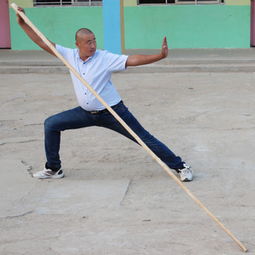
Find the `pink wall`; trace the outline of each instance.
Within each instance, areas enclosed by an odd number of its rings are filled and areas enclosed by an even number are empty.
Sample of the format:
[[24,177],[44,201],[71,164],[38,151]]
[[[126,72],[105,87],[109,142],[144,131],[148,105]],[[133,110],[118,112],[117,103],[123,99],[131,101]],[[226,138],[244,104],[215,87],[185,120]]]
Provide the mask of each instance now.
[[9,48],[11,47],[10,36],[10,26],[9,13],[9,9],[8,0],[0,0],[0,48]]

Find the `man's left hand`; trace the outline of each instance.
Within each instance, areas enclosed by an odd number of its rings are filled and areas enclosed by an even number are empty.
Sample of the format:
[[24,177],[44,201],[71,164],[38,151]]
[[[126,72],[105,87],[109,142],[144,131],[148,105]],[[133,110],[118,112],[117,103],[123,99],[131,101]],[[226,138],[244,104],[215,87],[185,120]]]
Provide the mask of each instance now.
[[165,36],[162,43],[162,47],[161,52],[162,58],[164,58],[168,56],[168,49],[167,40]]

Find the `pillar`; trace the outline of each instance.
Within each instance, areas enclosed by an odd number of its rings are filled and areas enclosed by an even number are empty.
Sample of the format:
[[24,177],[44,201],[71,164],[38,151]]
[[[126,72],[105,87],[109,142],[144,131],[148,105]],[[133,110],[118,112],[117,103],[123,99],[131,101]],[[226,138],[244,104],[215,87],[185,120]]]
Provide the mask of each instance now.
[[10,35],[10,24],[9,13],[9,9],[8,0],[0,0],[0,48],[11,48]]
[[104,32],[104,49],[105,49],[114,53],[118,54],[122,54],[124,50],[124,13],[123,0],[103,0],[103,10]]
[[250,43],[251,47],[255,47],[255,0],[251,0],[251,17],[250,32]]

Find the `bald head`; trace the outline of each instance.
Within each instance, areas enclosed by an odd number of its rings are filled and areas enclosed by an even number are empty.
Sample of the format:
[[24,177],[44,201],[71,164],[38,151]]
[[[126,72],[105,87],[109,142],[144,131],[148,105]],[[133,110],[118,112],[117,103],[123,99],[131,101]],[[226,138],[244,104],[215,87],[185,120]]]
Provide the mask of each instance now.
[[93,34],[93,33],[90,29],[86,28],[81,28],[76,32],[75,37],[76,42],[80,40],[84,35]]
[[86,28],[80,28],[76,33],[75,37],[76,41],[75,44],[79,51],[79,55],[81,59],[85,61],[88,57],[92,56],[96,51],[97,46],[96,41],[96,39],[94,33],[90,30]]

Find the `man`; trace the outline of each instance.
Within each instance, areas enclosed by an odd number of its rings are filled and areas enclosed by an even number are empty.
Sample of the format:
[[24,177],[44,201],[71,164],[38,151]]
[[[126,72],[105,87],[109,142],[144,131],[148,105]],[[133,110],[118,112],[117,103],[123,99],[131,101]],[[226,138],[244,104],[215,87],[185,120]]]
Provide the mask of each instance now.
[[[129,56],[113,54],[107,51],[96,49],[96,39],[94,33],[90,30],[86,28],[81,28],[76,33],[76,49],[66,48],[51,42],[56,49],[80,74],[106,102],[110,106],[114,109],[117,113],[156,155],[172,169],[176,170],[180,177],[181,181],[192,181],[192,172],[190,168],[181,158],[176,156],[172,151],[146,131],[129,111],[122,101],[111,81],[111,72],[123,70],[129,66],[137,66],[152,63],[167,57],[168,53],[168,49],[166,37],[163,40],[161,53],[152,55],[133,55]],[[136,142],[133,138],[83,84],[71,73],[72,80],[79,107],[56,114],[46,119],[44,124],[45,130],[45,150],[47,161],[43,170],[36,173],[33,176],[40,179],[55,178],[60,178],[64,177],[64,173],[61,167],[61,163],[59,154],[60,144],[60,135],[61,131],[91,126],[99,126],[111,129],[119,133]],[[55,55],[54,53],[37,35],[24,21],[18,14],[17,21],[26,34],[39,46],[50,54]],[[23,8],[18,9],[24,12]]]

